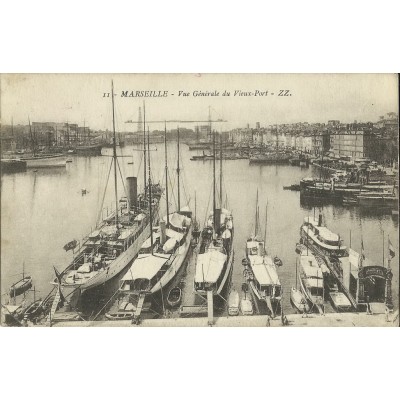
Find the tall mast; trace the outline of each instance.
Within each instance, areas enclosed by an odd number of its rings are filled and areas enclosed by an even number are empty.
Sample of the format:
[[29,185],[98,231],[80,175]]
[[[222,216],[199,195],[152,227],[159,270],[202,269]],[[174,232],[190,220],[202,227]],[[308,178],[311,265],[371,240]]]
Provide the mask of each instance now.
[[117,230],[118,228],[118,203],[117,182],[117,164],[116,143],[115,122],[114,100],[114,95],[113,80],[112,82],[112,110],[113,132],[113,152],[114,174],[114,179],[115,201],[116,205],[115,212],[115,223]]
[[257,189],[256,201],[256,205],[255,222],[255,231],[254,235],[255,237],[257,236],[258,228],[258,187]]
[[179,212],[181,208],[180,205],[180,137],[179,126],[177,129],[177,154],[178,152],[177,161],[177,175],[178,193],[178,212]]
[[169,205],[168,186],[168,174],[167,155],[167,137],[166,120],[165,122],[165,135],[164,139],[165,151],[165,177],[166,197],[166,203],[167,223],[167,228],[169,225]]
[[[216,212],[215,214],[216,208],[216,179],[215,175],[216,171],[216,158],[215,137],[215,131],[213,134],[213,206],[214,226],[214,232],[216,228],[215,224],[216,218]],[[210,124],[211,126],[211,121]]]
[[222,181],[223,183],[222,178],[223,173],[222,166],[223,168],[222,155],[222,131],[220,134],[220,207],[222,210]]
[[148,163],[149,173],[148,177],[149,185],[148,183],[149,189],[149,207],[150,227],[151,249],[151,254],[153,254],[153,235],[152,214],[152,192],[151,171],[150,153],[149,142],[149,127],[148,130],[147,136],[148,156]]
[[266,210],[265,222],[264,239],[264,251],[266,248],[267,232],[267,228],[268,216],[267,212],[268,206],[268,201],[267,199]]
[[33,155],[34,157],[35,155],[35,148],[33,136],[31,127],[30,118],[28,117],[29,126],[30,138],[31,144],[31,148]]
[[143,102],[143,142],[144,160],[144,193],[146,197],[147,192],[147,188],[146,183],[147,185],[146,170],[146,128],[145,123],[146,119],[145,112],[145,102]]

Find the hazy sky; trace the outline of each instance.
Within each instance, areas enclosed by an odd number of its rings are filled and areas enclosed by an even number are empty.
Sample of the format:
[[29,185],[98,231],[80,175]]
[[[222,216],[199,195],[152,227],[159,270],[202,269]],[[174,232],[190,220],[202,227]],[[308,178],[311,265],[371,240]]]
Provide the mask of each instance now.
[[[132,126],[124,123],[128,119],[138,120],[138,107],[146,100],[146,119],[151,120],[207,120],[210,105],[212,119],[223,118],[229,122],[220,125],[222,129],[245,126],[248,122],[253,128],[258,121],[263,126],[276,123],[311,122],[326,122],[331,119],[338,119],[344,122],[363,121],[375,121],[385,113],[398,110],[398,86],[396,74],[228,74],[131,74],[41,74],[3,75],[1,77],[1,123],[10,125],[12,117],[15,124],[27,124],[29,115],[31,121],[69,122],[89,126],[94,129],[112,129],[111,110],[111,98],[104,98],[102,93],[111,91],[111,78],[114,82],[117,130],[136,130],[136,124]],[[121,97],[121,91],[168,91],[168,96],[159,98]],[[262,92],[268,91],[268,96],[234,96],[234,91],[253,92],[257,91]],[[219,96],[193,97],[195,91],[219,91]],[[289,90],[290,96],[278,96],[280,90]],[[191,127],[195,124],[181,122],[181,126]],[[189,96],[179,96],[179,91],[187,92]],[[225,90],[230,92],[230,96],[222,96]],[[158,125],[151,125],[153,129],[162,127]]]

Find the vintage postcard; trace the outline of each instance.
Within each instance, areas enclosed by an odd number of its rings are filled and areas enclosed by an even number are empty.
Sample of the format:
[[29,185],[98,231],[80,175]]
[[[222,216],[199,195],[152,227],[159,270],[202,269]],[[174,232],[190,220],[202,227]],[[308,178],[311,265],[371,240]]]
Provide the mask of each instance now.
[[399,326],[399,258],[398,190],[399,86],[397,74],[1,74],[1,326],[148,327],[268,327]]

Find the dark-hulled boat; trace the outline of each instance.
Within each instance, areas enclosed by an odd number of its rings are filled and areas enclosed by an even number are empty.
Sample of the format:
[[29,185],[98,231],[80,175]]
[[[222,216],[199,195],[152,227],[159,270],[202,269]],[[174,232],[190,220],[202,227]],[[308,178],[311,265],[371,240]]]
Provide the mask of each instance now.
[[28,290],[32,287],[32,280],[31,276],[25,276],[20,280],[12,285],[9,290],[9,296],[12,297],[12,298],[22,294]]

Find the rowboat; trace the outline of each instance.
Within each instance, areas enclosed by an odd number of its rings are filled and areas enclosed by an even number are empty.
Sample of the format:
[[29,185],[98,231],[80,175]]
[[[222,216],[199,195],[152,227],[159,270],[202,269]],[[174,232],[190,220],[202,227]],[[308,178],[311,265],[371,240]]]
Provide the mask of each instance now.
[[349,300],[345,295],[344,293],[337,291],[330,291],[329,294],[332,304],[336,311],[340,312],[345,311],[350,311],[352,307],[352,306]]
[[240,309],[243,315],[253,315],[254,311],[253,310],[253,306],[251,300],[247,298],[242,298],[240,302]]
[[300,290],[299,290],[294,287],[291,288],[290,296],[290,300],[292,304],[296,309],[302,313],[306,312],[307,313],[311,310],[307,302],[305,297]]
[[234,288],[230,293],[228,300],[228,315],[232,316],[236,316],[239,315],[239,294]]
[[182,299],[182,292],[181,288],[177,287],[175,287],[171,289],[168,294],[167,299],[168,304],[172,307],[179,305]]
[[10,287],[9,294],[12,298],[24,293],[32,287],[32,278],[29,276],[25,276],[19,281],[14,284]]

